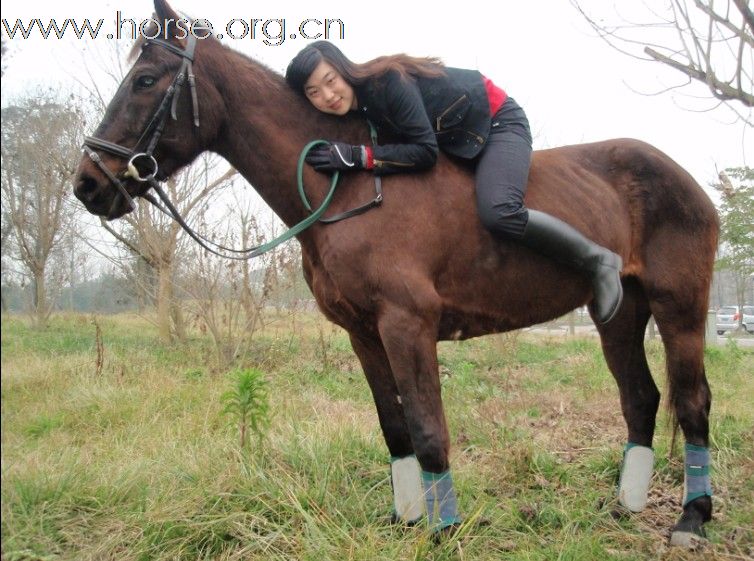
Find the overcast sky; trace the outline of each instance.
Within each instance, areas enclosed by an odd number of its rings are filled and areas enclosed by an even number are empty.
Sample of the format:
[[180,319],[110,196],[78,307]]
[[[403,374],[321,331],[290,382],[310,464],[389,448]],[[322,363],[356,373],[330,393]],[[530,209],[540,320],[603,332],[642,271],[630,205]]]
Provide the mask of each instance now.
[[[332,38],[352,60],[363,61],[376,56],[398,52],[441,57],[448,65],[476,68],[507,90],[527,111],[535,136],[535,149],[621,137],[636,137],[659,147],[686,168],[704,186],[715,179],[718,170],[754,162],[754,129],[735,123],[731,112],[723,108],[698,113],[715,105],[712,101],[695,99],[689,95],[705,95],[702,87],[654,96],[645,95],[684,81],[675,72],[656,63],[642,62],[616,52],[595,35],[569,0],[416,2],[381,0],[374,2],[322,2],[279,0],[272,2],[207,2],[203,0],[174,0],[173,7],[195,18],[207,18],[220,33],[230,19],[286,19],[286,40],[276,46],[266,45],[257,23],[257,37],[223,41],[281,72],[307,41],[299,37],[294,40],[289,37],[304,19],[340,19],[344,22],[345,39]],[[103,53],[108,48],[106,34],[114,32],[117,9],[126,18],[141,20],[152,15],[153,5],[145,0],[123,2],[4,0],[1,16],[12,25],[18,17],[26,24],[33,17],[47,23],[54,17],[60,26],[66,18],[104,20],[99,39],[83,41],[68,33],[65,39],[41,39],[36,29],[32,38],[11,40],[3,62],[2,101],[5,106],[24,91],[49,83],[62,91],[76,87],[69,75],[81,72],[82,56],[91,57],[89,49]],[[604,11],[614,3],[588,0],[582,3]],[[269,36],[278,35],[278,23],[268,24]],[[237,35],[244,30],[239,22],[233,27]],[[316,31],[316,23],[309,23],[308,32]],[[624,5],[637,5],[633,0],[623,1]]]

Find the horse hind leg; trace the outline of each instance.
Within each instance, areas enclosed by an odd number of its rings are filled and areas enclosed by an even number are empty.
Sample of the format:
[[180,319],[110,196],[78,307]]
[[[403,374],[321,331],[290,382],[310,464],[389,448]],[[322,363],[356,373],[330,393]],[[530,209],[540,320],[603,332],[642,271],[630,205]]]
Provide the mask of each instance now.
[[706,377],[703,358],[708,291],[686,286],[684,291],[669,297],[651,300],[650,305],[665,347],[669,395],[668,404],[684,434],[685,440],[685,484],[682,515],[670,534],[672,545],[691,546],[696,539],[705,536],[703,526],[712,516],[711,486],[709,473],[710,465],[709,440],[709,414],[711,403],[711,392]]
[[597,325],[601,338],[602,347],[608,365],[618,385],[622,412],[628,429],[627,439],[618,487],[618,499],[621,506],[633,512],[640,512],[645,508],[654,464],[654,454],[652,446],[656,417],[660,401],[660,393],[651,375],[644,348],[644,336],[648,320],[651,314],[646,296],[636,279],[627,278],[623,280],[624,294],[623,303],[617,315],[607,324]]

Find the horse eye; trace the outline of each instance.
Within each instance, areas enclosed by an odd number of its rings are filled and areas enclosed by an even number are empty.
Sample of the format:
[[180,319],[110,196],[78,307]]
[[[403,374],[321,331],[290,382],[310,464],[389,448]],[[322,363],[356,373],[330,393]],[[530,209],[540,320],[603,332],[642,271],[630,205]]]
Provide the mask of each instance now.
[[157,80],[152,76],[145,75],[140,77],[136,79],[135,84],[136,88],[141,89],[146,89],[151,87],[156,84]]

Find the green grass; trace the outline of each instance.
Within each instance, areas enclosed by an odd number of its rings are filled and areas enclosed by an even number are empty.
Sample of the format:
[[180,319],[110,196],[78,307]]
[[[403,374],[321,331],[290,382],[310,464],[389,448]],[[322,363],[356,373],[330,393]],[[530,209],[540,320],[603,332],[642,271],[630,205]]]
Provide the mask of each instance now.
[[[368,387],[344,333],[319,325],[316,316],[300,318],[295,333],[279,321],[255,337],[241,367],[264,371],[270,397],[271,423],[263,440],[252,439],[243,451],[223,412],[222,394],[232,388],[233,378],[213,370],[210,342],[194,334],[189,342],[167,346],[159,343],[153,326],[138,317],[125,315],[97,318],[102,330],[105,364],[99,376],[95,367],[95,339],[91,316],[56,316],[47,330],[34,331],[21,318],[2,318],[2,561],[283,560],[546,560],[745,559],[754,554],[754,379],[754,351],[733,345],[706,350],[707,372],[714,394],[711,424],[715,517],[708,527],[710,545],[702,554],[668,548],[667,532],[678,516],[684,475],[678,442],[675,457],[669,458],[670,432],[664,411],[659,418],[655,443],[657,463],[649,507],[642,514],[616,519],[611,513],[625,433],[615,386],[596,340],[512,334],[438,345],[441,379],[452,440],[451,460],[461,508],[467,520],[458,539],[436,545],[423,529],[387,525],[392,505],[386,453]],[[647,353],[659,388],[664,386],[662,345],[650,340]]]

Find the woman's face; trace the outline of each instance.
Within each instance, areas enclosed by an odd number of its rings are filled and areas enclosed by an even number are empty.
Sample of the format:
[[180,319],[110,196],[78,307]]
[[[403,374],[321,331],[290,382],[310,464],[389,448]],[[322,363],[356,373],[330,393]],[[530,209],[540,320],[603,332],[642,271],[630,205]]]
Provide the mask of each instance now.
[[323,60],[317,65],[304,86],[304,93],[311,103],[320,111],[331,114],[340,116],[357,107],[357,101],[353,89],[332,65]]

